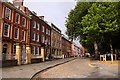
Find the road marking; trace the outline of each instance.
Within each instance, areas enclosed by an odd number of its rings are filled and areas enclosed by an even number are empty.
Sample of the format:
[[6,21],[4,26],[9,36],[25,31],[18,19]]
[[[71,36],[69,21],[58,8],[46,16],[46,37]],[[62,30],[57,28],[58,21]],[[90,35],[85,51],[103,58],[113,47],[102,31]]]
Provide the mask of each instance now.
[[88,65],[91,67],[98,67],[96,66],[91,65],[90,58],[88,58]]
[[97,67],[90,64],[87,64],[91,67]]

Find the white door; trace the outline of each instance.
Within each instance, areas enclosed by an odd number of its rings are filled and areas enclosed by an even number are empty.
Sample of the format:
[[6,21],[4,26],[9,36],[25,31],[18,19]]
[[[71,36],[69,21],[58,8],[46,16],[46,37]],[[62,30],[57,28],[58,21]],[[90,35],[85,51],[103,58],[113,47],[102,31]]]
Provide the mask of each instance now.
[[21,64],[26,64],[26,50],[25,45],[22,45],[21,48]]

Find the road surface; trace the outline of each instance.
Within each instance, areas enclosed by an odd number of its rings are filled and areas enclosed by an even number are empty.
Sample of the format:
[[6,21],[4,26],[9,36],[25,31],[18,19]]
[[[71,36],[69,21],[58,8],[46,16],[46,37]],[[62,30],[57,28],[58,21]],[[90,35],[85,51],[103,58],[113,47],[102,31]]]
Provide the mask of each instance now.
[[36,78],[118,78],[118,62],[116,62],[112,64],[109,62],[102,63],[99,61],[89,61],[89,59],[82,59],[78,58],[74,60],[69,62],[55,67],[47,70],[43,72],[39,73],[35,76],[33,77]]

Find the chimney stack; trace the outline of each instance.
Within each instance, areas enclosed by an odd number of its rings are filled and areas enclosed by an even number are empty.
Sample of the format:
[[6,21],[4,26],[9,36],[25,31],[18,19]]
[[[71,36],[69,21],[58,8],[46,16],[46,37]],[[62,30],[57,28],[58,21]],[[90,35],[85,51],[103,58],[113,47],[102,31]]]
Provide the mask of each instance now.
[[25,0],[13,0],[14,7],[15,6],[23,6],[23,1]]
[[44,21],[44,16],[39,16],[40,19]]

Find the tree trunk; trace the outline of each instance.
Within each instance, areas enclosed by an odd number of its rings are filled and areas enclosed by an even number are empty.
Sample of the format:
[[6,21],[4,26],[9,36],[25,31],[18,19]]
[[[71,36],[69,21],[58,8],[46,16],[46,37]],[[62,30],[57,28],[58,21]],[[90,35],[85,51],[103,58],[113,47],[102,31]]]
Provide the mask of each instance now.
[[95,57],[97,60],[98,52],[98,46],[95,40],[94,45],[95,53]]
[[111,39],[110,38],[110,42],[109,46],[110,44],[111,54],[113,54],[113,48]]

